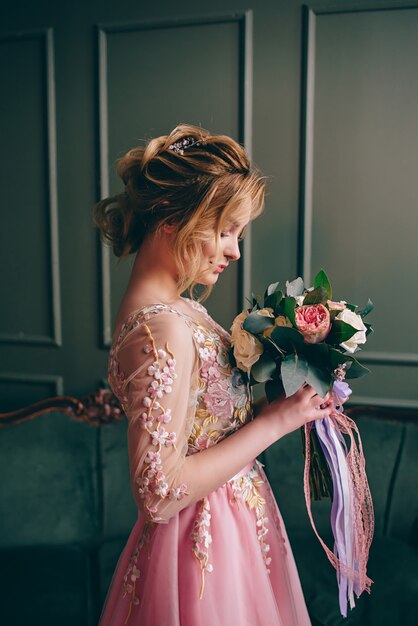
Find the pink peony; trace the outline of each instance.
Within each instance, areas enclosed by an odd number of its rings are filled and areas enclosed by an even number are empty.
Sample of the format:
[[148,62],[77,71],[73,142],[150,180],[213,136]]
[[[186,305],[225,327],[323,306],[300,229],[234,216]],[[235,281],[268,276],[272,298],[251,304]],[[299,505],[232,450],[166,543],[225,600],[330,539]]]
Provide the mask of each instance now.
[[330,331],[331,327],[329,310],[322,304],[314,304],[301,306],[295,309],[296,324],[306,343],[318,343],[324,340]]

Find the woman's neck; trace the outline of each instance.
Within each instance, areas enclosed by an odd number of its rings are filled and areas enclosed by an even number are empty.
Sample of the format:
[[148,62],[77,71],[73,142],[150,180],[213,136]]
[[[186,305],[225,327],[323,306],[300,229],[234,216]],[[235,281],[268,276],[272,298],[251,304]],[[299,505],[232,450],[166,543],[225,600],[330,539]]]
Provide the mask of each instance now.
[[157,235],[146,239],[137,253],[132,269],[127,291],[134,298],[137,294],[138,299],[149,301],[149,299],[169,303],[173,303],[179,300],[176,277],[177,275],[176,268],[172,252],[166,237]]

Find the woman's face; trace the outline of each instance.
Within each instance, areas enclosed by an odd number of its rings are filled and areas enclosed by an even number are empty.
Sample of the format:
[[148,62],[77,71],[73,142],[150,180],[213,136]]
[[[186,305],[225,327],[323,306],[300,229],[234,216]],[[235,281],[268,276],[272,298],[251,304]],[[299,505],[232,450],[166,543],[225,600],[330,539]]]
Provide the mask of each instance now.
[[214,233],[213,240],[206,242],[202,245],[202,260],[199,275],[199,283],[206,285],[216,284],[219,276],[232,261],[237,261],[240,257],[239,242],[242,238],[242,234],[250,219],[250,211],[231,221],[225,225],[220,234],[218,257],[216,257],[216,234]]

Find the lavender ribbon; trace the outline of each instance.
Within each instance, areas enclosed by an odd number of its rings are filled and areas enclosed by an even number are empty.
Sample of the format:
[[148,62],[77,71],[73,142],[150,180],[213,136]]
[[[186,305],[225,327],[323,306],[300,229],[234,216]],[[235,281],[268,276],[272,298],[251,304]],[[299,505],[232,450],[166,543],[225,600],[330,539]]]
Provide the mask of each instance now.
[[[331,525],[334,538],[334,552],[342,563],[353,569],[357,569],[354,559],[354,529],[351,522],[353,514],[350,493],[350,481],[346,462],[347,448],[343,437],[339,430],[335,428],[329,417],[314,421],[319,442],[329,466],[333,483],[333,498],[331,510]],[[345,617],[347,616],[347,597],[350,603],[350,608],[354,607],[353,581],[341,571],[337,573],[339,592],[339,602],[341,614]],[[333,389],[336,404],[340,405],[352,392],[348,384],[342,381],[335,381]]]

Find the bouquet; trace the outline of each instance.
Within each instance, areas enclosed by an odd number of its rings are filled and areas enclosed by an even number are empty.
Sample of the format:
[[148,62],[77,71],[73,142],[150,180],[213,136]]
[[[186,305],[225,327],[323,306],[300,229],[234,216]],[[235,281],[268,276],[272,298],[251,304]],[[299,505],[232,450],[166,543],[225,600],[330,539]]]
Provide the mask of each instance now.
[[[269,285],[264,295],[263,303],[253,294],[250,309],[245,310],[236,317],[231,328],[233,356],[238,367],[248,373],[250,384],[265,383],[266,398],[270,401],[284,393],[288,398],[306,383],[312,386],[322,398],[330,391],[332,399],[329,417],[308,423],[301,430],[303,436],[305,457],[304,483],[305,499],[311,524],[330,561],[337,571],[339,590],[340,609],[343,616],[347,616],[347,598],[354,608],[354,591],[358,598],[364,590],[370,592],[371,579],[365,574],[374,525],[373,507],[365,469],[365,463],[360,436],[356,424],[343,413],[342,405],[352,392],[346,380],[366,375],[370,371],[353,356],[374,329],[363,320],[374,307],[370,299],[362,310],[346,301],[333,301],[331,284],[323,269],[315,277],[313,287],[306,288],[301,277],[286,283],[285,295],[279,288],[279,282]],[[330,550],[318,534],[311,511],[311,499],[332,498],[331,523],[334,539],[334,551]]]

